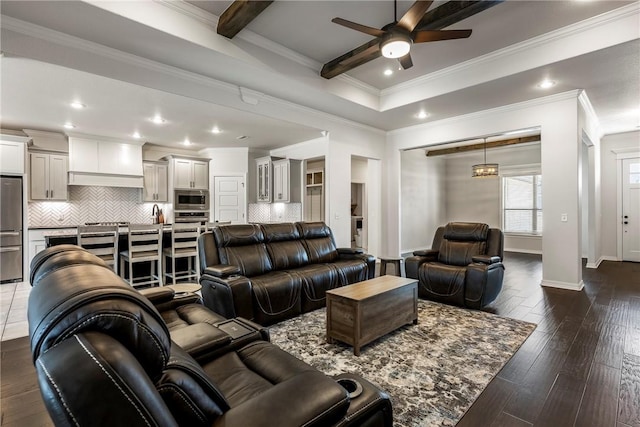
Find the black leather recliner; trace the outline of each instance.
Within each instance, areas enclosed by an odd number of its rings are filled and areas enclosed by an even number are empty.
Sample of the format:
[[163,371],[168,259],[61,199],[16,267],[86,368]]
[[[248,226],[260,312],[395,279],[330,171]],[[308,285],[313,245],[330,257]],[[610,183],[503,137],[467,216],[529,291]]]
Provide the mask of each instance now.
[[426,299],[471,308],[481,308],[495,300],[501,290],[504,272],[503,260],[503,234],[501,230],[479,223],[452,222],[438,228],[433,239],[432,249],[412,252],[414,256],[406,259],[405,265],[407,277],[419,279],[419,296]]
[[[191,336],[190,350],[200,355],[198,360],[174,342],[163,317],[152,303],[120,278],[98,258],[76,247],[46,249],[32,264],[32,291],[29,299],[28,314],[32,354],[45,406],[57,426],[230,426],[344,426],[359,425],[387,427],[391,425],[391,405],[387,395],[365,380],[358,378],[365,389],[360,396],[351,400],[345,388],[329,377],[268,342],[247,323],[236,323],[236,327],[255,337],[238,343],[235,331],[218,330],[219,339],[202,341],[196,329],[182,337],[186,340]],[[212,323],[220,319],[201,306],[203,311],[191,311],[172,326],[175,332],[199,325],[217,329]],[[164,301],[166,312],[181,311],[180,306]],[[218,351],[202,352],[201,345]],[[199,317],[203,322],[193,324]]]

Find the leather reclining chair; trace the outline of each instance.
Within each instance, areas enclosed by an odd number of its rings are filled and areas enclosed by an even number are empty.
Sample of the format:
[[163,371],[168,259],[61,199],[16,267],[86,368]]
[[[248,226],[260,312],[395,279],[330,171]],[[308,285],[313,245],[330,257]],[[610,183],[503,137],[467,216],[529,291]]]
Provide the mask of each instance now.
[[407,277],[419,279],[419,296],[426,299],[471,308],[479,309],[495,300],[501,290],[504,272],[503,260],[503,234],[501,230],[479,223],[452,222],[438,228],[433,239],[432,249],[413,252],[413,257],[407,258],[405,265]]
[[[216,348],[217,352],[201,352],[195,344],[189,347],[201,356],[197,362],[184,348],[173,342],[165,320],[152,303],[120,278],[100,259],[79,248],[68,245],[47,249],[32,262],[32,288],[29,300],[28,315],[32,354],[44,402],[54,423],[59,426],[240,426],[391,426],[391,403],[387,395],[365,380],[356,377],[364,389],[359,397],[351,399],[345,388],[329,377],[270,343],[257,333],[254,339],[234,343],[234,336],[203,342],[195,330],[192,339],[203,347]],[[209,322],[219,318],[202,306],[202,311],[175,324],[173,330],[182,330],[199,324],[183,324],[201,317],[203,325],[215,328]],[[166,312],[179,311],[181,306],[164,301]],[[250,330],[250,323],[238,323]],[[350,373],[338,377],[354,378]]]

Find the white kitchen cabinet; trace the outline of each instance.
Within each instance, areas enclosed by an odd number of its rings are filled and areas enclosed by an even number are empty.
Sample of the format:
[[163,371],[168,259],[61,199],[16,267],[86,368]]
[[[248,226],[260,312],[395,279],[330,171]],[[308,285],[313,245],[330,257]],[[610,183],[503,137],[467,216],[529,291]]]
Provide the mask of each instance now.
[[208,161],[196,160],[191,159],[173,158],[174,165],[173,182],[174,188],[179,189],[196,189],[207,190],[209,186],[209,176]]
[[288,159],[277,160],[272,162],[273,168],[273,202],[283,203],[296,202],[300,202],[301,198],[301,161]]
[[168,163],[143,162],[143,179],[144,183],[143,192],[143,202],[168,202],[168,190],[167,186],[168,180]]
[[257,202],[271,202],[271,158],[260,158],[256,159],[257,177]]
[[0,140],[0,173],[17,174],[23,174],[25,167],[25,144],[21,142],[17,142],[4,140]]
[[67,186],[68,156],[64,155],[31,152],[30,155],[30,200],[37,200],[63,201],[67,200]]

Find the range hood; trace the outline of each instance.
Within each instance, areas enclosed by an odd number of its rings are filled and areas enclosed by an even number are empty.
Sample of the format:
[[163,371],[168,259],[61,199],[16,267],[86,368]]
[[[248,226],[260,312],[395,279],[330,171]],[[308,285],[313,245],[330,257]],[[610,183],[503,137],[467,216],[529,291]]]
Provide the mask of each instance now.
[[111,140],[98,139],[90,136],[69,136],[69,175],[68,185],[101,186],[137,188],[143,188],[142,144],[140,144]]

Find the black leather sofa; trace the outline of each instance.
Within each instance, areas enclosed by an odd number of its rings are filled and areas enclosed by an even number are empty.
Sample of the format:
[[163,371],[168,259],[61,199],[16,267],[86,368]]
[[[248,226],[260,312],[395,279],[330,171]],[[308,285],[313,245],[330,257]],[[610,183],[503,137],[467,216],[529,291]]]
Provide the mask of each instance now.
[[199,239],[202,293],[205,306],[226,317],[244,317],[265,326],[324,306],[326,290],[373,278],[375,273],[375,257],[362,253],[361,249],[337,248],[330,228],[321,222],[300,222],[294,223],[238,225],[217,226],[212,232],[203,233]]
[[[128,285],[98,258],[75,246],[59,247],[46,249],[32,263],[32,288],[28,308],[31,349],[43,399],[52,419],[57,426],[244,426],[392,426],[391,405],[387,395],[365,380],[351,374],[344,374],[336,378],[329,377],[270,343],[259,326],[241,319],[224,319],[188,298],[169,298],[165,290],[150,293],[150,300]],[[351,396],[347,389],[355,380],[362,385],[361,395]],[[175,342],[176,333],[182,338],[185,348]],[[345,388],[337,382],[347,380]]]
[[471,308],[482,308],[496,299],[502,287],[504,268],[502,262],[504,237],[502,231],[480,223],[452,222],[437,229],[433,240],[432,249],[412,252],[414,256],[405,259],[406,276],[419,280],[419,296],[426,299]]

